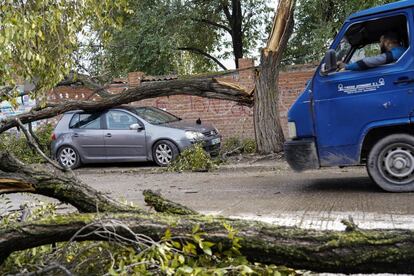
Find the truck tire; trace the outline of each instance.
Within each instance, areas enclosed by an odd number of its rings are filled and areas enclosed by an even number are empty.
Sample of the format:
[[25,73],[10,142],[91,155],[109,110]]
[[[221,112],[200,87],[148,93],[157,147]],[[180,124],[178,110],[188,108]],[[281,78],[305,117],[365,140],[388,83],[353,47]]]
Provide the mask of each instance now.
[[367,165],[368,174],[375,183],[384,190],[390,192],[414,192],[414,138],[412,135],[404,134],[394,134],[384,138],[375,144],[369,154]]

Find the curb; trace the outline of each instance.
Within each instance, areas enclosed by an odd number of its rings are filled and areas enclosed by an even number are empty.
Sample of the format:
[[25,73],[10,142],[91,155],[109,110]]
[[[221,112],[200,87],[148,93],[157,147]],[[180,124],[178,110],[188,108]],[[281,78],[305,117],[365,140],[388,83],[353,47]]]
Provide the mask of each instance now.
[[[165,173],[176,174],[176,172],[167,172],[166,168],[156,167],[148,167],[126,168],[119,167],[115,168],[89,168],[79,169],[75,171],[78,175],[95,174],[114,174],[118,173],[123,174],[160,174]],[[250,164],[222,165],[216,170],[211,171],[210,173],[225,172],[252,172],[279,171],[287,169],[289,167],[283,162],[275,162],[271,164]],[[186,173],[198,173],[196,172],[183,172]]]

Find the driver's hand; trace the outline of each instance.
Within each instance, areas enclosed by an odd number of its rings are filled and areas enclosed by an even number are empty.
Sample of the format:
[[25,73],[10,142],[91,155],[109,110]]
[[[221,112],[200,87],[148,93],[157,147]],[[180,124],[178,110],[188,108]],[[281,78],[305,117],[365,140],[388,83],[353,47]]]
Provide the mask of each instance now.
[[341,61],[340,61],[338,62],[337,63],[337,68],[340,70],[345,70],[346,65],[347,64]]

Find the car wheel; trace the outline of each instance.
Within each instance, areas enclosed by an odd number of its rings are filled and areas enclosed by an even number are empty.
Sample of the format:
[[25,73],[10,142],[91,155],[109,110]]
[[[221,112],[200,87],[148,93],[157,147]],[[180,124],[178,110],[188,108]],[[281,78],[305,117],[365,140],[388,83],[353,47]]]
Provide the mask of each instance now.
[[170,141],[166,140],[161,140],[154,145],[153,150],[153,158],[157,165],[162,166],[164,167],[169,165],[172,161],[176,159],[179,154],[179,151],[176,145]]
[[367,167],[370,176],[375,183],[384,190],[390,192],[410,192],[414,191],[414,137],[406,134],[394,134],[396,135],[391,135],[379,141],[371,150],[368,158]]
[[64,146],[59,149],[57,157],[58,161],[62,166],[67,168],[74,169],[80,166],[81,162],[80,161],[80,157],[76,150],[73,148],[69,146]]

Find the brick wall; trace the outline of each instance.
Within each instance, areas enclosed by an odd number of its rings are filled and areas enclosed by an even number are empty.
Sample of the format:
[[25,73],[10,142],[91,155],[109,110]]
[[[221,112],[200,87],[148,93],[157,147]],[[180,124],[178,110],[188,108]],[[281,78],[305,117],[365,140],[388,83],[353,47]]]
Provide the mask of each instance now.
[[[235,104],[234,102],[212,99],[208,99],[195,96],[177,95],[179,96],[162,97],[140,101],[131,104],[141,106],[154,106],[168,111],[184,119],[193,120],[200,118],[202,121],[214,124],[224,137],[254,138],[253,117],[253,109]],[[307,80],[311,78],[314,70],[314,66],[297,66],[287,68],[286,71],[281,72],[279,81],[280,97],[280,106],[282,125],[286,132],[287,116],[287,111],[296,98],[303,90]],[[49,101],[59,101],[67,99],[86,99],[90,97],[91,91],[83,87],[76,86],[70,87],[56,87],[49,95]],[[222,77],[221,81],[231,82],[239,85],[250,91],[254,88],[255,78],[255,72],[252,70],[241,70],[229,76]],[[127,79],[115,79],[116,83],[112,84],[110,90],[114,93],[120,93],[124,88],[138,86],[144,79],[144,74],[140,72],[133,72],[129,74]],[[254,63],[252,59],[242,59],[240,62],[240,69],[252,67]]]

